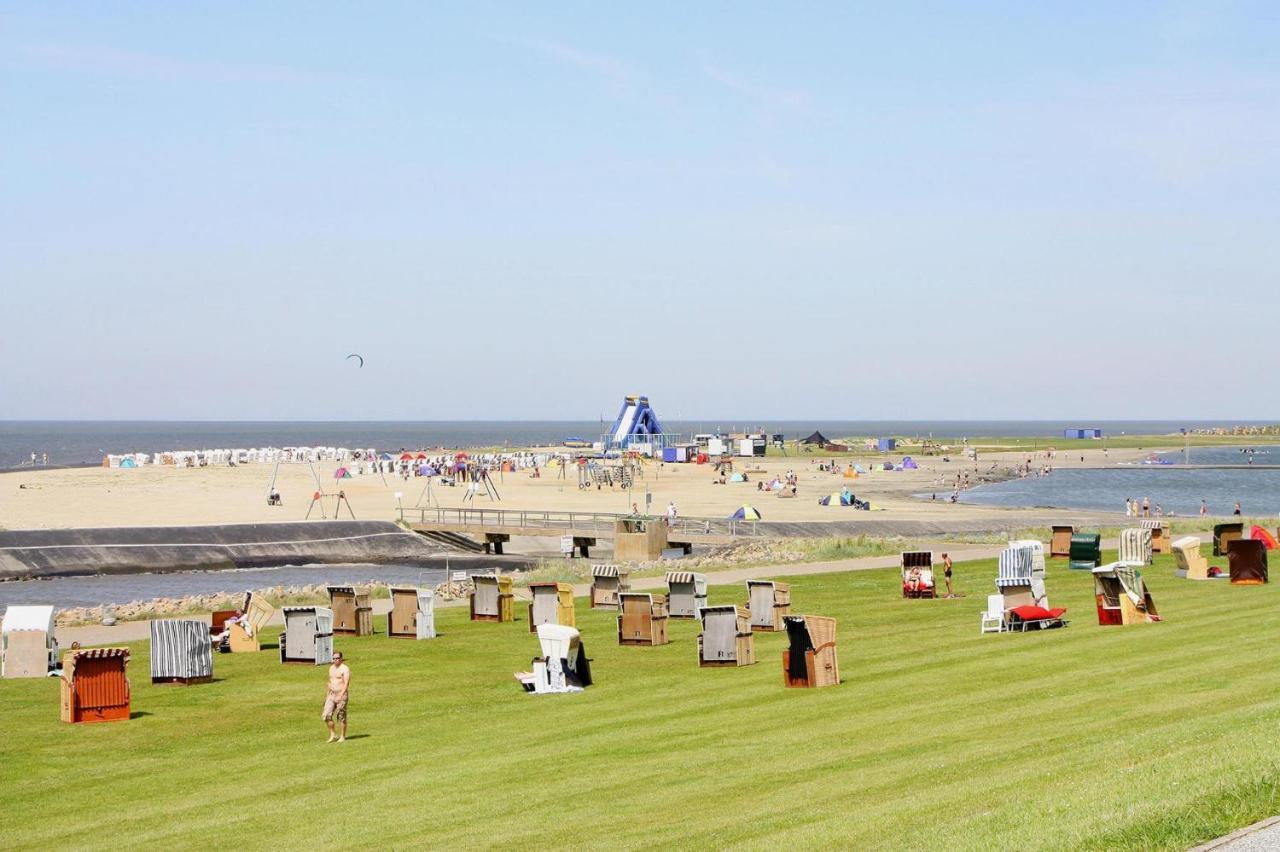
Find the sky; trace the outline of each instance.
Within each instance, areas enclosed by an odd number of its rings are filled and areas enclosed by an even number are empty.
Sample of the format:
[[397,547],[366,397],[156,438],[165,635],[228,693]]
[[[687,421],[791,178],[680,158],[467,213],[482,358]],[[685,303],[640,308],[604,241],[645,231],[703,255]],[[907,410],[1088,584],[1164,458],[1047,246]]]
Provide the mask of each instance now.
[[1280,418],[1274,375],[1280,343],[1280,3],[1118,3],[466,3],[17,3],[0,14],[0,419],[590,419],[628,393],[648,394],[657,410],[691,418],[831,419]]

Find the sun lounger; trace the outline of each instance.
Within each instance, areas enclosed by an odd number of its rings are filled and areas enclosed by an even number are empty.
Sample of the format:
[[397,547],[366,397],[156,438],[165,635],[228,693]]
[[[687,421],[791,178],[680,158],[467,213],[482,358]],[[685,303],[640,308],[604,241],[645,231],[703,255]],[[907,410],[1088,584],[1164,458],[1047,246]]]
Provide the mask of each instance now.
[[57,643],[55,636],[55,613],[53,605],[11,605],[6,608],[2,631],[0,635],[0,676],[7,678],[46,677],[56,666]]
[[668,643],[667,631],[668,609],[666,596],[639,592],[624,592],[619,595],[618,636],[619,645],[657,646]]
[[616,609],[618,605],[618,594],[630,590],[629,571],[626,567],[612,564],[600,564],[592,566],[591,608],[601,608]]
[[988,602],[986,610],[982,613],[980,629],[980,633],[1002,632],[1005,628],[1006,615],[1003,594],[988,595]]
[[784,622],[790,646],[783,653],[784,685],[788,687],[821,687],[837,685],[840,681],[836,643],[836,619],[827,617],[799,615],[786,617]]
[[1231,585],[1260,585],[1268,582],[1267,553],[1264,543],[1260,540],[1236,538],[1228,540],[1227,553]]
[[126,673],[131,651],[127,648],[108,648],[80,649],[66,652],[63,657],[60,696],[60,719],[69,723],[84,723],[126,720],[130,718],[131,704],[131,692]]
[[1008,630],[1013,631],[1024,632],[1030,629],[1046,629],[1064,627],[1069,623],[1061,616],[1067,612],[1065,608],[1046,609],[1032,605],[1023,605],[1007,610]]
[[1172,547],[1176,563],[1176,576],[1197,580],[1204,580],[1209,579],[1208,570],[1209,566],[1201,551],[1201,543],[1198,537],[1186,536],[1172,542]]
[[211,682],[213,672],[212,647],[205,622],[196,620],[165,620],[150,621],[150,648],[151,680],[153,684],[173,684],[188,685]]
[[698,658],[700,667],[739,666],[755,664],[754,639],[749,613],[745,609],[732,605],[705,606],[701,610],[702,631],[698,638]]
[[576,620],[572,584],[560,582],[546,582],[544,583],[532,583],[528,586],[531,596],[528,612],[530,633],[536,633],[539,625],[546,624],[557,624],[569,627],[576,627]]
[[282,664],[324,665],[333,661],[333,612],[328,608],[316,606],[283,607],[284,624],[279,643],[280,660]]

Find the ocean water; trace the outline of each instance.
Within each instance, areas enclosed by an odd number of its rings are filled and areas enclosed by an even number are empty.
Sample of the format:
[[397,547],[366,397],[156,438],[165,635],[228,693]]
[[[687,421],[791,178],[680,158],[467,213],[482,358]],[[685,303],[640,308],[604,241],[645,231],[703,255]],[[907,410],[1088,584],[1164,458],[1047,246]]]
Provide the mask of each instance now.
[[[98,465],[108,453],[277,446],[341,446],[391,450],[435,447],[518,446],[557,444],[570,436],[594,441],[611,425],[612,419],[603,423],[597,420],[559,421],[386,421],[352,422],[279,421],[261,422],[210,421],[202,422],[134,421],[0,421],[0,471],[29,463],[33,451],[41,459],[47,452],[49,464],[64,466]],[[783,434],[789,439],[807,436],[816,430],[831,438],[846,436],[930,436],[941,439],[987,436],[1059,437],[1067,426],[1101,427],[1106,433],[1172,434],[1180,429],[1249,424],[1253,421],[1217,422],[1186,421],[979,421],[761,420],[725,418],[663,422],[664,430],[689,436],[697,432],[754,430]]]

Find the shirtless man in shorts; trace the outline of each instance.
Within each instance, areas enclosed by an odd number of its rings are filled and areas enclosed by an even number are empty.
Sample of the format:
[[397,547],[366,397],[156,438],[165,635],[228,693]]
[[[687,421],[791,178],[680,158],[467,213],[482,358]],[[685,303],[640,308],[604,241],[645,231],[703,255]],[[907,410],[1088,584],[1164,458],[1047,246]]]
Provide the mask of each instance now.
[[[329,732],[329,743],[345,741],[347,729],[347,704],[351,673],[344,661],[342,652],[335,652],[328,673],[328,683],[322,718],[326,724]],[[335,721],[340,727],[340,734],[335,729]]]

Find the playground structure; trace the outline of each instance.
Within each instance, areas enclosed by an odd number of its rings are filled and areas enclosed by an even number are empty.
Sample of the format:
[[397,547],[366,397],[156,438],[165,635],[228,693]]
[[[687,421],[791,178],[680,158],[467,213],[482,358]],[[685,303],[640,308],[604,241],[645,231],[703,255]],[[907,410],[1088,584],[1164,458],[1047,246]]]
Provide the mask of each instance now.
[[650,455],[663,449],[662,442],[663,431],[655,412],[651,407],[647,396],[629,395],[625,398],[618,415],[609,433],[602,437],[603,449],[628,449],[635,445],[644,445]]
[[70,650],[63,655],[60,685],[60,717],[63,722],[74,723],[109,722],[130,719],[131,691],[126,672],[131,650],[123,647]]
[[818,616],[799,615],[785,617],[785,627],[790,645],[783,653],[784,686],[789,687],[823,687],[837,685],[840,681],[836,643],[837,631],[837,619]]
[[733,667],[751,665],[756,662],[754,650],[754,636],[748,612],[743,608],[733,605],[719,605],[701,608],[700,612],[702,631],[698,637],[698,658],[700,667]]

